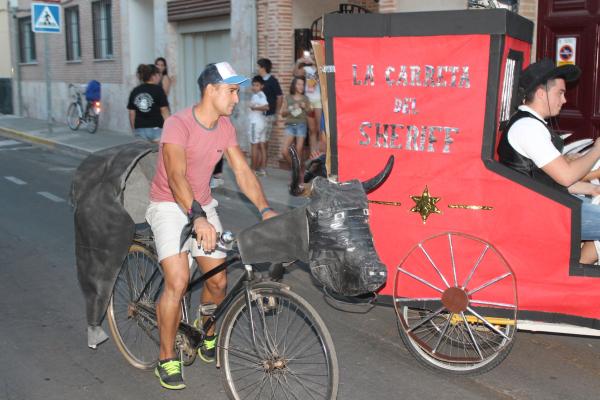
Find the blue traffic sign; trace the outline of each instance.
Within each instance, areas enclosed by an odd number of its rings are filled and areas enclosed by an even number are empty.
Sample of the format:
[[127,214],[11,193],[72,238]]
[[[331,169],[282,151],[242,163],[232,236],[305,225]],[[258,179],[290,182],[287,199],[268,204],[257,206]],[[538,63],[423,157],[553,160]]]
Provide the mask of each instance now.
[[31,23],[33,32],[57,33],[61,33],[61,8],[59,4],[37,3],[32,3],[32,19]]

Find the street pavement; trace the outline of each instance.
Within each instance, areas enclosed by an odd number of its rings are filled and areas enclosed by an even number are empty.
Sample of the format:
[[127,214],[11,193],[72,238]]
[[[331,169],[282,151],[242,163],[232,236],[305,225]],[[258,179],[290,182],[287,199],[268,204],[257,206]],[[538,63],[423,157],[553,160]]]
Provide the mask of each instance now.
[[[225,398],[218,369],[198,362],[185,371],[189,389],[178,393],[161,390],[152,372],[138,371],[127,365],[111,339],[96,350],[87,349],[83,298],[76,279],[72,212],[66,201],[72,175],[84,155],[134,138],[125,135],[99,131],[97,137],[86,132],[56,131],[51,135],[44,131],[45,122],[0,115],[0,155],[0,313],[0,400],[61,399],[168,399]],[[502,364],[492,371],[481,376],[467,377],[435,373],[421,367],[400,342],[393,309],[377,306],[367,314],[347,313],[330,307],[312,281],[306,266],[295,266],[284,279],[316,308],[333,335],[340,366],[340,389],[338,398],[342,400],[385,399],[499,399],[596,399],[600,390],[600,346],[598,338],[518,332],[513,351]],[[236,231],[257,221],[257,213],[234,188],[230,171],[226,169],[225,184],[215,190],[215,197],[219,200],[224,224]],[[261,179],[274,207],[283,210],[303,201],[287,194],[288,173],[269,169],[269,176]]]

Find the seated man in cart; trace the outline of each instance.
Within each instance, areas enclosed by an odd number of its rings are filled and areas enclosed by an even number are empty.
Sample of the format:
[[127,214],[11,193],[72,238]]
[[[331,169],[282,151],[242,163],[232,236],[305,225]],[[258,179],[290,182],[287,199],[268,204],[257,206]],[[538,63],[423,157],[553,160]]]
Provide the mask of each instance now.
[[[244,156],[237,143],[235,129],[229,118],[239,100],[238,94],[240,86],[249,79],[237,74],[227,62],[208,65],[197,80],[202,96],[198,104],[174,114],[165,123],[160,143],[156,172],[152,183],[150,196],[151,202],[146,212],[146,218],[152,228],[158,257],[164,276],[165,286],[157,305],[160,345],[159,362],[155,372],[162,386],[169,389],[181,389],[185,387],[181,372],[181,364],[174,351],[176,333],[180,318],[180,304],[189,281],[188,251],[195,258],[202,272],[207,272],[223,262],[227,254],[216,249],[216,232],[223,232],[216,209],[218,203],[211,195],[209,184],[214,166],[225,155],[242,191],[260,211],[262,218],[266,219],[277,215],[267,203],[260,183],[247,164]],[[226,275],[224,271],[208,279],[203,290],[201,302],[218,304],[223,300],[226,290]],[[199,357],[206,362],[213,362],[216,339],[213,332],[207,332],[208,336],[199,350]],[[196,239],[189,238],[192,228],[197,235]]]
[[[523,101],[502,132],[498,150],[500,162],[551,187],[574,194],[600,195],[600,186],[580,180],[588,173],[600,157],[600,137],[596,140],[588,152],[580,157],[572,159],[562,156],[563,142],[559,135],[550,128],[546,120],[559,114],[562,107],[566,102],[566,83],[578,80],[581,70],[575,65],[564,65],[557,68],[550,59],[544,59],[538,62],[530,64],[522,73],[519,83]],[[593,241],[600,240],[600,207],[591,203],[590,199],[583,198],[581,221],[581,237],[585,242],[581,254],[580,262],[586,264],[594,263],[598,258]]]

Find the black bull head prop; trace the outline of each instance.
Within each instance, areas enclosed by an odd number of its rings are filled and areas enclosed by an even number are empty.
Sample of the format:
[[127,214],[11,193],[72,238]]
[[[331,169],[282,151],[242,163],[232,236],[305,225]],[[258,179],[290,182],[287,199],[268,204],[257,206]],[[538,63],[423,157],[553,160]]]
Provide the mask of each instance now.
[[384,183],[391,171],[394,160],[392,155],[383,170],[376,176],[363,183],[357,180],[340,183],[333,182],[323,177],[317,177],[304,189],[299,189],[298,185],[300,178],[298,156],[291,148],[293,165],[291,192],[296,195],[304,194],[310,199],[307,205],[244,230],[238,236],[238,242],[244,263],[291,261],[297,259],[307,262],[314,278],[327,288],[336,293],[347,296],[354,296],[376,291],[387,281],[387,268],[380,260],[375,250],[369,224],[369,212],[366,194],[376,189]]

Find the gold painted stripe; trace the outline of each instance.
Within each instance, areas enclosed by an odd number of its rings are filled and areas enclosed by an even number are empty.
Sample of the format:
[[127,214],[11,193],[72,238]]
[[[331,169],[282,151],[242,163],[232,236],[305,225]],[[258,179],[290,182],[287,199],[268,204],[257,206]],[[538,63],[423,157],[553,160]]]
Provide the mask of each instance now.
[[493,210],[494,207],[490,206],[482,205],[476,205],[456,204],[450,204],[449,203],[448,208],[460,209],[481,210]]
[[379,204],[383,205],[396,206],[401,206],[401,202],[383,201],[372,200],[368,200],[369,203]]

